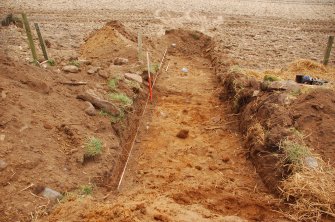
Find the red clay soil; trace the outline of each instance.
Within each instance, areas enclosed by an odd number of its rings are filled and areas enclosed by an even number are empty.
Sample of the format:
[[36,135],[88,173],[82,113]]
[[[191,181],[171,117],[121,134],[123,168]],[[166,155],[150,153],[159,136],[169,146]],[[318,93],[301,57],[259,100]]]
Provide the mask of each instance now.
[[316,153],[320,154],[325,161],[330,163],[331,165],[335,167],[335,106],[335,92],[332,90],[316,90],[309,93],[301,96],[293,103],[291,108],[292,116],[294,121],[294,125],[297,129],[302,131],[306,137],[306,142]]
[[[2,197],[0,201],[0,221],[28,221],[44,214],[54,205],[47,199],[33,193],[37,188],[46,187],[53,189],[61,193],[65,193],[76,190],[85,185],[95,184],[94,195],[101,196],[112,187],[110,177],[121,154],[121,147],[132,133],[131,129],[124,131],[128,122],[112,125],[109,118],[102,115],[90,116],[83,111],[88,107],[83,101],[76,99],[77,95],[89,89],[95,89],[98,93],[107,94],[109,90],[105,76],[85,74],[88,67],[83,64],[81,66],[82,71],[78,73],[69,73],[57,72],[55,68],[44,69],[30,65],[22,64],[9,59],[1,51],[0,56],[0,133],[1,139],[0,159],[6,163],[1,169],[0,186],[0,193]],[[102,154],[88,162],[84,162],[85,145],[90,137],[99,138],[103,144]],[[142,97],[133,92],[129,86],[120,80],[118,87],[130,96],[136,96],[135,103],[140,103]],[[72,81],[85,81],[88,85],[76,86],[64,85],[60,83]],[[127,120],[135,127],[139,110],[135,108],[131,117]],[[120,141],[119,137],[124,137]],[[140,105],[136,106],[141,109]]]

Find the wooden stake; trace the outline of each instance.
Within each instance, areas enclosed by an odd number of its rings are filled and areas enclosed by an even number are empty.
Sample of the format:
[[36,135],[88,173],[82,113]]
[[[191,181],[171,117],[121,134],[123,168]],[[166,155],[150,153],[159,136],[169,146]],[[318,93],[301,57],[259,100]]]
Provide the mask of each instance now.
[[151,82],[150,67],[149,52],[147,52],[147,60],[148,74],[149,91],[150,93],[150,101],[152,101],[152,87]]
[[138,61],[141,61],[142,59],[142,34],[140,31],[138,34]]
[[328,64],[331,51],[334,40],[334,36],[329,36],[326,50],[324,57],[324,59],[323,64],[326,65]]
[[38,23],[34,23],[35,28],[39,39],[40,44],[43,54],[45,60],[49,60],[46,49],[45,43],[41,34],[40,29]]
[[23,22],[25,27],[26,32],[28,40],[29,46],[31,50],[33,59],[35,60],[33,61],[37,61],[37,56],[35,46],[33,40],[31,31],[29,23],[27,17],[25,13],[22,13]]

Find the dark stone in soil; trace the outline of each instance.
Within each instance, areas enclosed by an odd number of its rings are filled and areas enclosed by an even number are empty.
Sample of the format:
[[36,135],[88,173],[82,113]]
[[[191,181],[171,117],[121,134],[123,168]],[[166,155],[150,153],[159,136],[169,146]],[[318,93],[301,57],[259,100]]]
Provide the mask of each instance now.
[[185,139],[189,136],[189,130],[186,130],[182,129],[184,130],[180,130],[178,134],[176,135],[178,138]]

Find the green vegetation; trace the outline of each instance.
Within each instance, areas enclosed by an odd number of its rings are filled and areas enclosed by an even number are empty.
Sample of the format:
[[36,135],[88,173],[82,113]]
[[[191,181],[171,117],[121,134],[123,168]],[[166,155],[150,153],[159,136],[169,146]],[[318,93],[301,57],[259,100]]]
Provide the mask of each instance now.
[[99,115],[104,116],[108,116],[111,115],[107,112],[103,110],[100,110]]
[[114,124],[119,122],[124,119],[125,115],[125,113],[124,109],[120,109],[120,111],[118,115],[116,116],[111,116],[111,123]]
[[110,93],[109,96],[111,100],[113,100],[121,102],[123,105],[128,106],[133,104],[133,100],[123,93]]
[[159,67],[160,68],[158,63],[153,63],[152,65],[151,63],[150,72],[155,74],[159,71]]
[[141,86],[140,83],[136,82],[137,81],[125,80],[126,84],[133,89],[140,90]]
[[110,90],[111,91],[115,91],[118,86],[119,80],[121,79],[117,78],[113,78],[108,81],[108,86]]
[[278,77],[269,75],[265,75],[264,77],[264,81],[268,81],[272,82],[276,81],[280,81],[280,77],[279,79]]
[[76,189],[70,192],[66,192],[61,200],[62,203],[64,203],[68,201],[74,200],[78,198],[82,198],[93,194],[93,192],[94,186],[90,184],[86,185],[83,185]]
[[77,60],[72,60],[67,64],[71,65],[75,65],[74,66],[80,67],[80,62]]
[[54,59],[50,59],[46,61],[48,62],[47,63],[51,66],[55,66],[56,63]]
[[87,142],[85,146],[85,157],[94,157],[101,154],[103,145],[102,141],[99,138],[91,137]]
[[285,160],[286,160],[296,166],[302,164],[305,157],[311,156],[311,153],[307,146],[304,145],[304,144],[293,141],[287,139],[282,142],[281,141],[280,147],[283,151],[285,155]]
[[91,185],[82,185],[79,190],[79,194],[83,196],[87,196],[92,194],[93,192],[93,186]]

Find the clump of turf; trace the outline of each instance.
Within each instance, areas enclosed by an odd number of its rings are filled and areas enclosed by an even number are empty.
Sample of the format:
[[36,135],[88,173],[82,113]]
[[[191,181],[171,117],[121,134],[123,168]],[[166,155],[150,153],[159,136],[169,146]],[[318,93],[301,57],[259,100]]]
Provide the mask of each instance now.
[[103,143],[102,142],[99,138],[93,137],[92,137],[86,142],[85,147],[85,152],[84,157],[89,158],[91,158],[101,154],[102,152]]

